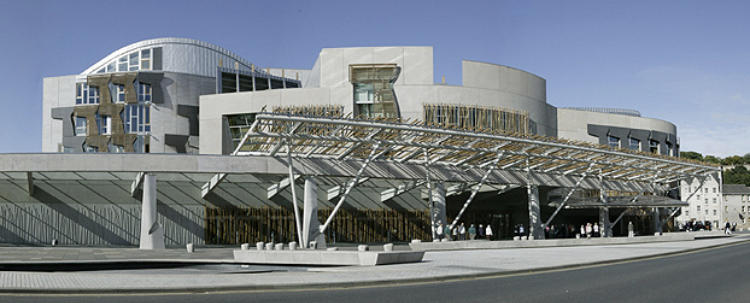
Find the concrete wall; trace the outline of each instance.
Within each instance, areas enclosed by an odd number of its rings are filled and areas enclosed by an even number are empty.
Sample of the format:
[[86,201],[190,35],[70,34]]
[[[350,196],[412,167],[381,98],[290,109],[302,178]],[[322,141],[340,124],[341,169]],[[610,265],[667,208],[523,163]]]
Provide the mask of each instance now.
[[69,107],[75,105],[75,84],[76,75],[67,75],[69,76],[47,77],[43,79],[42,139],[42,152],[62,152],[60,145],[63,143],[63,121],[52,119],[52,109],[60,107]]
[[677,130],[674,124],[664,120],[652,118],[638,117],[616,114],[603,113],[569,109],[557,108],[558,132],[559,137],[574,140],[599,144],[598,138],[588,134],[587,128],[588,124],[606,125],[634,129],[654,130],[676,135]]
[[151,143],[151,153],[173,153],[177,152],[176,148],[165,144],[165,134],[190,136],[191,118],[178,115],[178,107],[182,105],[199,107],[199,96],[207,94],[211,94],[215,92],[215,79],[210,77],[178,73],[165,72],[161,85],[164,95],[163,103],[153,103],[151,111],[152,136]]

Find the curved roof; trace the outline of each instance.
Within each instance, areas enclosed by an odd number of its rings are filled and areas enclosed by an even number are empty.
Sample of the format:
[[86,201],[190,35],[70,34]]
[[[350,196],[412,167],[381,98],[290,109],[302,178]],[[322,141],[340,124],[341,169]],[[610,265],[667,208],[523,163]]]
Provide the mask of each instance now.
[[250,68],[251,64],[249,61],[226,49],[216,45],[202,41],[185,38],[168,37],[164,38],[158,38],[145,40],[133,43],[123,47],[111,53],[82,72],[81,75],[86,75],[95,73],[98,70],[105,66],[110,62],[118,58],[135,50],[142,48],[169,45],[188,45],[200,48],[204,48],[230,58],[238,62],[246,68]]

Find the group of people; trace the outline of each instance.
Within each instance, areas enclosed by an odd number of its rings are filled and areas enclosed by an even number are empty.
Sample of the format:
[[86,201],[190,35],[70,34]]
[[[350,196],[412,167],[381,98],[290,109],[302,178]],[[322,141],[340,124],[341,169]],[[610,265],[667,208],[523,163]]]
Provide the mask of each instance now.
[[455,226],[451,229],[450,225],[445,225],[440,221],[434,231],[437,236],[437,240],[443,241],[444,238],[448,241],[465,240],[474,240],[481,239],[492,240],[493,236],[493,230],[489,224],[485,225],[479,224],[477,228],[473,223],[467,229],[463,222]]

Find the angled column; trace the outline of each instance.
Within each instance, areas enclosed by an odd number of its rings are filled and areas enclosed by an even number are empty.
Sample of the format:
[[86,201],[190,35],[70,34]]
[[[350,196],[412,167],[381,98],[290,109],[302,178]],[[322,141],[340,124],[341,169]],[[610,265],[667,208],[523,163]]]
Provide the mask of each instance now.
[[164,236],[164,231],[157,221],[157,204],[156,181],[156,176],[150,173],[146,173],[143,178],[142,186],[143,184],[142,209],[141,218],[140,249],[165,249]]
[[607,207],[601,207],[603,208],[599,208],[599,223],[601,235],[604,237],[612,237],[611,222],[609,216],[609,208]]
[[542,227],[540,207],[538,186],[529,184],[527,185],[528,203],[529,221],[528,234],[534,237],[534,239],[544,239],[544,231]]
[[444,226],[448,224],[446,216],[446,191],[443,183],[435,183],[432,191],[432,195],[430,203],[432,203],[432,227],[438,227],[441,222]]
[[304,205],[302,238],[303,246],[307,247],[311,241],[316,241],[319,247],[325,247],[325,239],[319,231],[319,227],[320,223],[317,216],[318,208],[318,187],[316,181],[311,177],[307,177],[305,180],[304,195]]

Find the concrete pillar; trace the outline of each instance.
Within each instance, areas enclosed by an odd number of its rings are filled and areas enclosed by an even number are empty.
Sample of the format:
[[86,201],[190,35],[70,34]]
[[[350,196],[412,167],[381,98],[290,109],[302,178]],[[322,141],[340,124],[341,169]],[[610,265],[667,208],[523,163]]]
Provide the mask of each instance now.
[[528,205],[529,218],[528,231],[528,235],[532,236],[536,239],[544,239],[544,230],[542,226],[541,217],[539,195],[539,191],[537,185],[527,185]]
[[448,224],[446,214],[446,191],[443,183],[434,183],[434,187],[432,190],[432,198],[430,202],[432,203],[432,227],[438,227],[441,222],[444,227]]
[[599,209],[599,219],[600,233],[605,237],[611,237],[612,235],[612,229],[611,222],[609,216],[609,208],[604,207]]
[[142,206],[141,221],[141,228],[139,248],[142,249],[165,249],[164,236],[164,231],[157,221],[157,205],[156,182],[156,176],[147,172],[144,176],[142,185],[143,187]]
[[308,177],[305,179],[304,196],[304,211],[303,216],[302,239],[304,248],[308,247],[308,246],[311,241],[316,241],[320,247],[325,247],[325,238],[319,231],[320,223],[317,216],[318,208],[318,187],[314,177]]
[[655,207],[653,209],[653,215],[654,229],[655,233],[661,234],[662,232],[662,223],[660,213],[660,209]]

